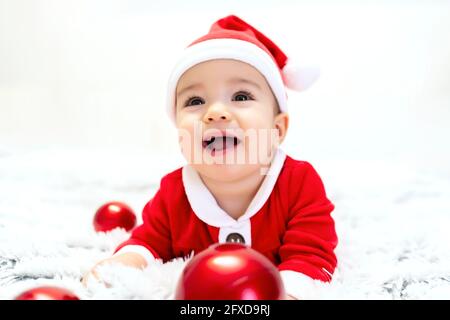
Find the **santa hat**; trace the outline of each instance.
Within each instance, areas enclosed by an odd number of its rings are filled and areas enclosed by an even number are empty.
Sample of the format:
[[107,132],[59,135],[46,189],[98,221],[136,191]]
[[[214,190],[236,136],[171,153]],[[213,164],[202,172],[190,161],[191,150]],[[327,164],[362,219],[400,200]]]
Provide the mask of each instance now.
[[216,59],[229,59],[238,60],[249,64],[258,70],[265,78],[272,90],[278,103],[281,112],[287,112],[287,97],[286,88],[297,91],[303,91],[316,81],[319,75],[319,69],[312,67],[303,67],[299,65],[293,65],[281,49],[262,33],[246,22],[234,15],[230,15],[215,22],[210,28],[209,33],[191,43],[182,53],[170,75],[168,83],[167,104],[167,110],[171,119],[175,121],[175,109],[176,89],[179,78],[190,68],[199,63]]

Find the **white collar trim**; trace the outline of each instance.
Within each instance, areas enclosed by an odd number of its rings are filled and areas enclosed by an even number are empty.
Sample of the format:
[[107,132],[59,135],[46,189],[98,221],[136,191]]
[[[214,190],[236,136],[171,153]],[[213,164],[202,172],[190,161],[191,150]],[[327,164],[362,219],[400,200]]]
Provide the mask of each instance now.
[[227,214],[219,205],[211,193],[204,184],[196,170],[189,165],[184,166],[182,170],[182,180],[188,200],[194,212],[199,219],[208,224],[215,227],[235,227],[248,220],[260,210],[270,196],[282,169],[286,158],[284,151],[278,148],[276,152],[271,165],[258,191],[244,214],[236,220]]

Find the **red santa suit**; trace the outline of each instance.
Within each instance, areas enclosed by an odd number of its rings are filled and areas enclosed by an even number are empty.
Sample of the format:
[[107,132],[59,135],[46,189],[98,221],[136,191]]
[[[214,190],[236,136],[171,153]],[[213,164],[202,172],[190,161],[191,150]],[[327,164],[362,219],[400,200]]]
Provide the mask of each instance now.
[[334,252],[337,242],[334,221],[330,214],[335,207],[326,196],[323,184],[317,172],[308,162],[294,160],[278,148],[267,174],[257,193],[244,214],[236,220],[221,209],[194,169],[188,165],[176,170],[162,178],[160,186],[154,197],[143,209],[143,224],[136,228],[129,239],[117,248],[116,253],[129,252],[138,252],[150,262],[156,258],[168,261],[174,258],[188,256],[192,252],[197,253],[207,248],[213,243],[231,241],[243,242],[263,254],[278,266],[288,294],[298,298],[307,297],[307,290],[311,290],[317,280],[326,282],[330,281],[337,262]]

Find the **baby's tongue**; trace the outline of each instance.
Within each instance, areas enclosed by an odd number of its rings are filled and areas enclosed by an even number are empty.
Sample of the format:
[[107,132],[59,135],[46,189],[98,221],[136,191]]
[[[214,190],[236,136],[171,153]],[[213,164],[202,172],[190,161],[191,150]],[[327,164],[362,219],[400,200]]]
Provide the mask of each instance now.
[[210,143],[208,147],[209,148],[218,151],[234,146],[234,138],[230,137],[216,137],[213,142]]

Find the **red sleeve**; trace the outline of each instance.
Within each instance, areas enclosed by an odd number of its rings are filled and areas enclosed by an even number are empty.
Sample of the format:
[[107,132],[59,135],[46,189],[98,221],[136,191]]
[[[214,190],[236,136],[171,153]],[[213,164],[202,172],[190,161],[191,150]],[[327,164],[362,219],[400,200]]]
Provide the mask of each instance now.
[[[281,264],[279,266],[279,270],[290,270],[302,273],[314,279],[325,281],[330,281],[338,260],[333,252],[337,244],[337,238],[334,221],[330,214],[334,210],[334,205],[327,199],[324,187],[321,179],[313,167],[308,162],[303,162],[299,168],[294,169],[294,177],[290,180],[294,183],[300,183],[300,187],[290,188],[289,200],[290,206],[287,228],[280,251]],[[297,170],[302,167],[302,170]]]
[[152,253],[154,257],[167,261],[172,259],[173,257],[167,210],[163,200],[161,188],[155,195],[153,199],[148,202],[145,206],[142,214],[143,224],[134,229],[129,239],[117,247],[116,252],[126,245],[140,245],[145,247]]

